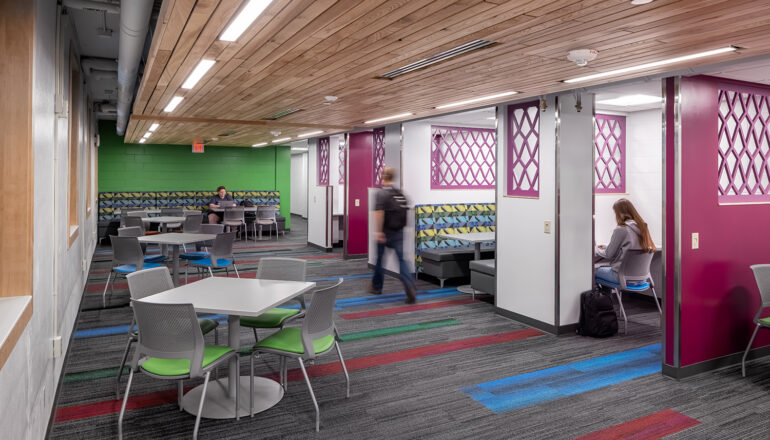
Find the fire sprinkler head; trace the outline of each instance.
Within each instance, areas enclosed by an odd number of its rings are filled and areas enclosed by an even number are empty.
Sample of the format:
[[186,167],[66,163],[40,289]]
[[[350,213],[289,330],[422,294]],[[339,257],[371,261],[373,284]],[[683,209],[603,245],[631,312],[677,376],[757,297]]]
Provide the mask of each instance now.
[[275,131],[270,131],[271,135],[275,136],[279,136],[281,133],[280,131],[276,131],[274,130]]

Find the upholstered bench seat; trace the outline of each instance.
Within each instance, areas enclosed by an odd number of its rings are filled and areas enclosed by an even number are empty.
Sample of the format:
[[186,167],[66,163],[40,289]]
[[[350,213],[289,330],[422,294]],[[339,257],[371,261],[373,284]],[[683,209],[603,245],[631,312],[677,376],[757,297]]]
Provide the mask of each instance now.
[[488,259],[486,260],[475,260],[470,262],[469,266],[471,278],[471,287],[476,291],[488,293],[494,295],[496,291],[495,268],[496,260],[492,259]]
[[[469,263],[474,257],[474,249],[471,247],[426,249],[421,252],[422,262],[422,272],[435,277],[439,279],[442,288],[446,279],[461,277],[466,277],[470,275]],[[488,245],[482,245],[481,250],[482,259],[494,257],[494,246]]]

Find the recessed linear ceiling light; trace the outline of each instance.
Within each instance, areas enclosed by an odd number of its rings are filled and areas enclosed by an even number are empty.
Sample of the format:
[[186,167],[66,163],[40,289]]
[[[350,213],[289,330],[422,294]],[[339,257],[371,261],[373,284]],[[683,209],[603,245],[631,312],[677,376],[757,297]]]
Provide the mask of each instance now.
[[146,138],[143,138],[138,141],[138,142],[142,144],[146,142]]
[[711,56],[734,51],[738,49],[736,46],[729,46],[723,48],[677,57],[629,67],[590,75],[562,81],[565,83],[575,83],[612,76],[648,69],[681,62],[699,58]]
[[275,139],[271,142],[273,143],[277,143],[287,141],[291,139],[291,137],[287,137],[285,138]]
[[174,96],[168,104],[164,109],[164,112],[172,112],[181,102],[184,98],[180,96]]
[[654,0],[632,0],[631,3],[633,5],[642,5],[647,4],[652,2]]
[[143,136],[143,138],[149,138],[152,133],[148,131],[149,132],[146,132]]
[[305,133],[303,134],[299,134],[297,137],[299,138],[312,136],[323,133],[323,131],[314,131],[312,132]]
[[415,71],[460,55],[496,44],[495,42],[479,39],[453,48],[407,65],[379,75],[379,78],[392,79],[401,75]]
[[215,63],[215,60],[207,60],[203,59],[198,64],[190,74],[180,88],[187,89],[192,89],[207,72]]
[[411,113],[404,113],[390,116],[376,119],[363,122],[366,124],[369,124],[376,123],[388,120],[396,119],[400,118],[414,115],[414,113],[409,112]]
[[246,6],[241,11],[221,35],[219,40],[233,42],[237,40],[241,35],[257,18],[271,2],[273,0],[250,0]]
[[264,119],[271,120],[275,120],[288,115],[301,111],[301,109],[294,109],[290,108],[273,114],[264,118]]
[[159,127],[159,123],[152,123],[148,130],[151,132],[153,132]]
[[252,145],[252,147],[259,147],[264,146],[268,144],[267,142],[260,142],[262,143],[257,143]]
[[291,151],[308,151],[308,149],[306,148],[297,147],[293,147],[292,146]]
[[519,92],[512,91],[501,93],[498,94],[481,97],[463,101],[442,105],[434,107],[437,109],[441,109],[460,106],[473,103],[494,99],[498,98],[517,94]]
[[655,103],[659,103],[663,100],[659,97],[650,95],[637,94],[633,95],[624,96],[607,100],[597,101],[597,104],[600,104],[616,106],[631,106]]

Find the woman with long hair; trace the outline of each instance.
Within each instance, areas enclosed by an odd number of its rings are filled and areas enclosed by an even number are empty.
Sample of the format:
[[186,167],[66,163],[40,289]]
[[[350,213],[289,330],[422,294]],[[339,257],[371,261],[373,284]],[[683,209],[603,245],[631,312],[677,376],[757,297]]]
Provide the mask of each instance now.
[[616,201],[613,206],[617,225],[612,234],[610,242],[606,247],[600,245],[596,250],[596,255],[609,261],[609,265],[596,268],[595,278],[601,279],[615,283],[619,282],[618,271],[625,255],[628,250],[642,250],[649,253],[655,252],[656,248],[653,242],[647,225],[629,200],[623,198]]

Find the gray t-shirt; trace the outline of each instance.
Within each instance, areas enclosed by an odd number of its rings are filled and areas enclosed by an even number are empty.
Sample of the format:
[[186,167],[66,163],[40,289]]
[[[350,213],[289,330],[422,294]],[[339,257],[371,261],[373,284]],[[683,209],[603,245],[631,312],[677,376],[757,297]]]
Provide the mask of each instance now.
[[210,198],[209,203],[208,201],[209,206],[211,204],[220,205],[220,202],[228,201],[233,202],[233,200],[232,196],[228,193],[226,193],[225,198],[220,198],[218,194],[216,194]]

